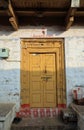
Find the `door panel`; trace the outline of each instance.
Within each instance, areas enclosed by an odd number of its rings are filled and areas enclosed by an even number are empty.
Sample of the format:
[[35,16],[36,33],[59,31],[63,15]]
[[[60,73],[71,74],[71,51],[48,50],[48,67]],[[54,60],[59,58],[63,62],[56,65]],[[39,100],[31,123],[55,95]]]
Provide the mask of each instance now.
[[56,105],[56,83],[55,85],[56,80],[54,79],[56,79],[55,74],[55,54],[44,54],[40,53],[42,54],[30,54],[30,101],[31,107],[50,107],[48,106],[55,107]]
[[44,106],[47,107],[52,106],[50,107],[55,107],[56,105],[56,69],[55,58],[55,54],[45,54],[45,59],[44,57],[45,61],[44,63],[46,64],[44,64],[46,71],[45,70],[46,73],[45,74],[47,78],[46,82],[45,80],[44,91]]
[[42,66],[41,60],[42,58],[41,57],[43,56],[36,54],[32,54],[34,53],[30,54],[30,103],[31,107],[43,107],[43,88],[41,80],[41,76]]

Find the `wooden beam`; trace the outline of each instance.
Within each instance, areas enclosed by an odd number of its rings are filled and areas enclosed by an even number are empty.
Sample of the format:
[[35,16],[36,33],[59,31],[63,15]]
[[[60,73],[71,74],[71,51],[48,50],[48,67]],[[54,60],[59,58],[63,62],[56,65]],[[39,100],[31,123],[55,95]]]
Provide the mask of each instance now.
[[8,11],[9,15],[14,16],[12,17],[16,17],[15,13],[10,0],[9,0],[8,7]]
[[74,17],[77,10],[77,7],[80,7],[80,0],[71,0],[71,5],[69,9],[65,20],[66,26],[66,30],[70,28],[70,27],[73,23],[74,21]]
[[18,29],[18,26],[16,21],[14,17],[10,17],[12,18],[9,18],[9,20],[15,31],[19,30]]
[[74,21],[74,17],[70,17],[68,20],[67,24],[66,29],[67,30],[70,28]]
[[9,18],[10,16],[9,20],[14,29],[14,30],[18,30],[18,20],[16,16],[13,8],[11,2],[11,0],[5,1],[7,0],[1,0],[0,3],[1,1],[0,5],[1,3],[3,8],[4,7],[6,10],[5,9],[6,13],[7,15],[8,13]]
[[16,16],[13,8],[10,0],[9,0],[8,7],[8,15],[10,16],[9,20],[14,29],[14,30],[18,30],[18,20]]
[[[44,15],[47,16],[60,16],[60,17],[64,16],[65,17],[67,13],[66,11],[57,11],[53,12],[49,11],[48,12],[44,12]],[[15,10],[16,14],[19,16],[35,16],[34,12],[33,11],[29,12],[31,11],[19,11]],[[84,10],[81,11],[77,10],[76,9],[75,15],[76,17],[83,16],[84,16]],[[7,11],[3,10],[0,10],[0,16],[7,16]]]
[[18,30],[18,20],[14,10],[11,3],[11,0],[5,1],[7,0],[1,0],[1,3],[5,9],[6,6],[6,12],[8,15],[9,16],[9,20],[14,29],[14,30]]
[[66,25],[69,20],[69,18],[73,16],[73,18],[77,10],[76,8],[70,8],[68,11],[67,15],[65,21],[66,19]]
[[74,21],[74,16],[77,10],[76,8],[70,8],[67,14],[65,21],[66,25],[64,26],[66,26],[66,30],[68,30],[70,28]]

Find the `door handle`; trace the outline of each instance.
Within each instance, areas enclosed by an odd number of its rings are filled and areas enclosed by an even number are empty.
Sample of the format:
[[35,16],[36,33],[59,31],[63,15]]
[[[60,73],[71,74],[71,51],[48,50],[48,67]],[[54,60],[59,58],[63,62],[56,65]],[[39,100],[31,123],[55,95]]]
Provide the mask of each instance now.
[[41,77],[41,79],[45,79],[47,77]]
[[48,78],[48,79],[52,77],[41,77],[41,79]]
[[42,77],[40,78],[44,80],[45,81],[49,81],[47,80],[53,78],[49,76],[50,77]]

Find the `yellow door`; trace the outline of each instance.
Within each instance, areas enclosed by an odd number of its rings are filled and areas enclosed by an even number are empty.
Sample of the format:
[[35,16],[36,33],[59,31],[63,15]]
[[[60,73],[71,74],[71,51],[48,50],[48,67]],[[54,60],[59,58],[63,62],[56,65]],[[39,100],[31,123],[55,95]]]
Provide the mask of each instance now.
[[56,107],[56,69],[55,58],[55,54],[44,54],[44,66],[43,64],[44,68],[44,75],[46,78],[44,82],[44,107]]
[[33,107],[55,107],[56,105],[56,73],[55,58],[55,54],[51,53],[52,54],[46,53],[45,54],[39,53],[31,53],[30,56],[30,106]]
[[34,54],[30,54],[30,106],[33,107],[43,107],[43,88],[41,80],[42,66],[42,55],[40,54],[36,54],[32,53]]
[[64,50],[63,39],[25,39],[21,41],[21,51],[22,49],[21,56],[21,104],[30,104],[30,107],[55,107],[61,104],[66,104],[66,91],[65,80],[65,76],[64,57]]

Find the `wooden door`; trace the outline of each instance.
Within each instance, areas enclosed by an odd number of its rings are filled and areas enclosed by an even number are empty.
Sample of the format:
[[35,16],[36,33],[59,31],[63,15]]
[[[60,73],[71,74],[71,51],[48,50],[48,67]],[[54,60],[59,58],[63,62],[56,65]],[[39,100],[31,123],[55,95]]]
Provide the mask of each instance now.
[[46,78],[44,82],[44,107],[51,107],[49,106],[54,107],[56,107],[56,65],[55,58],[55,54],[51,54],[53,53],[49,54],[44,54],[44,66],[43,71],[44,69],[44,75]]
[[55,54],[43,53],[44,54],[40,53],[34,53],[30,54],[30,101],[31,107],[55,107],[56,105],[56,72],[55,67],[56,69],[55,62]]
[[41,54],[37,54],[31,53],[29,59],[30,57],[30,83],[29,81],[30,85],[30,103],[31,107],[43,107],[43,85],[41,80],[42,70],[42,55]]
[[23,39],[21,43],[22,50],[21,63],[21,104],[29,104],[31,108],[32,107],[56,107],[57,105],[66,104],[66,92],[65,79],[65,75],[64,70],[65,72],[64,63],[64,52],[63,39]]

